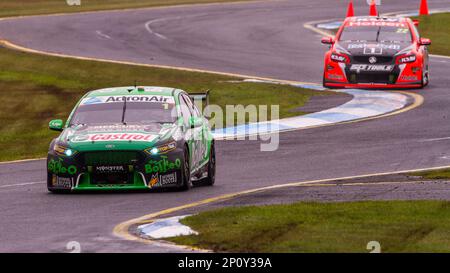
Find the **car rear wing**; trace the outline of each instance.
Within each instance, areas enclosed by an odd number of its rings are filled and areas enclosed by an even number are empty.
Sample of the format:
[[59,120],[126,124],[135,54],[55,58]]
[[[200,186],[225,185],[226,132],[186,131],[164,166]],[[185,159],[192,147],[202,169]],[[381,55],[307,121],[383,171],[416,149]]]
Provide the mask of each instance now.
[[210,89],[209,89],[205,91],[200,93],[189,93],[190,98],[195,102],[199,102],[206,103],[206,105],[209,105],[209,95]]
[[209,89],[203,92],[193,93],[189,93],[189,97],[193,100],[195,104],[202,113],[205,107],[209,105],[209,95],[210,89]]

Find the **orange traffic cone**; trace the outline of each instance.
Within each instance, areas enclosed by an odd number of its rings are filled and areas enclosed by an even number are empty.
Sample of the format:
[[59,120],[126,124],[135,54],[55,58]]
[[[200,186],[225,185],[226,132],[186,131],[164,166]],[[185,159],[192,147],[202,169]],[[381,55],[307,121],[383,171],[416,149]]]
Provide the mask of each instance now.
[[429,15],[428,4],[427,5],[427,0],[421,0],[421,2],[419,12],[420,15]]
[[350,0],[347,11],[347,13],[346,17],[353,17],[354,15],[353,0]]
[[376,7],[375,0],[372,0],[370,6],[370,11],[369,15],[372,16],[378,16],[377,8]]

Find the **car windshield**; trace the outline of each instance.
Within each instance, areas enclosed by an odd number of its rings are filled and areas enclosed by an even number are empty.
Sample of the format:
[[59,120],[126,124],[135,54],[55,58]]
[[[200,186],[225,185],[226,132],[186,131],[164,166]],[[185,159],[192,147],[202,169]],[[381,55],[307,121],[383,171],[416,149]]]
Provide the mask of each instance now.
[[412,42],[412,37],[409,29],[406,25],[402,24],[399,26],[346,26],[343,30],[339,38],[340,41],[364,41],[387,42]]
[[74,113],[70,123],[70,126],[81,124],[90,125],[122,123],[122,117],[124,123],[138,123],[142,124],[155,123],[173,123],[176,119],[175,105],[172,101],[167,103],[165,102],[132,101],[129,97],[126,101],[125,110],[124,112],[124,105],[125,103],[123,99],[112,102],[102,102],[101,100],[92,102],[95,97],[82,101]]

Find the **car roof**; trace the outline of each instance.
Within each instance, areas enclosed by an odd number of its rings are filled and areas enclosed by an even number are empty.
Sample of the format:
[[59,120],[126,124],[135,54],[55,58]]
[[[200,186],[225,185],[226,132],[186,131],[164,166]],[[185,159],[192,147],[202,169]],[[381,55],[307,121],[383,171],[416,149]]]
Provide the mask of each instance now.
[[156,95],[171,96],[175,96],[181,92],[185,92],[179,89],[167,87],[147,86],[126,86],[124,87],[116,87],[100,89],[91,91],[86,94],[85,97],[111,96],[137,95]]

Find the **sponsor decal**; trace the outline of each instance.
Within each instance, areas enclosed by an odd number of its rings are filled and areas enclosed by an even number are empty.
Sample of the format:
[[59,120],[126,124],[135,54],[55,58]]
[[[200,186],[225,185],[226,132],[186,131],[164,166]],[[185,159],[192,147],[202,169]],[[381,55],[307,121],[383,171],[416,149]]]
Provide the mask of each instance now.
[[160,176],[160,183],[162,186],[167,185],[176,184],[177,182],[177,174],[175,171],[174,173],[163,175]]
[[[160,154],[165,154],[176,149],[176,142],[172,142],[167,144],[159,146],[155,148],[154,147],[146,149],[145,152],[146,152],[151,155]],[[155,150],[156,148],[156,152],[152,152]]]
[[167,156],[161,156],[161,160],[150,160],[145,166],[145,171],[147,174],[158,173],[165,173],[172,170],[179,169],[180,169],[181,165],[181,160],[179,159],[174,160],[176,161],[170,161]]
[[327,74],[327,75],[329,79],[338,80],[342,80],[345,78],[341,75],[335,74]]
[[157,136],[149,134],[135,133],[96,133],[98,134],[93,134],[79,135],[72,138],[72,142],[79,142],[100,141],[135,141],[150,142],[154,140]]
[[[347,48],[350,49],[363,49],[370,48],[365,51],[366,52],[368,52],[365,54],[376,54],[379,52],[383,52],[380,50],[387,49],[396,50],[400,50],[400,45],[394,44],[380,44],[382,43],[375,44],[359,43],[356,43],[352,44],[348,44]],[[375,48],[374,53],[372,53],[372,49]]]
[[392,22],[399,22],[399,19],[397,18],[382,18],[372,17],[368,17],[362,18],[355,17],[351,18],[351,21],[358,22],[369,22],[373,21],[375,22],[379,21]]
[[55,174],[68,174],[73,175],[77,173],[77,169],[76,166],[72,165],[66,166],[63,165],[63,161],[64,160],[60,159],[57,161],[53,159],[48,162],[48,171],[49,171]]
[[149,186],[150,188],[156,185],[157,183],[158,185],[159,179],[159,174],[157,173],[155,174],[153,174],[149,182]]
[[101,173],[110,172],[126,172],[126,170],[124,166],[95,166],[95,172]]
[[388,72],[392,71],[393,67],[392,65],[374,65],[358,64],[354,64],[350,67],[350,71],[355,71],[358,73],[361,71],[380,72]]
[[127,102],[138,102],[161,103],[165,103],[174,104],[175,102],[173,96],[139,95],[126,95],[122,96],[104,96],[84,98],[79,105],[88,105],[106,103],[118,103],[122,102],[123,104],[125,98]]
[[405,75],[401,77],[401,80],[406,81],[418,81],[418,77],[413,75],[409,76]]
[[150,126],[136,125],[135,125],[113,124],[115,125],[101,125],[89,126],[89,130],[91,131],[100,132],[121,131],[143,131],[150,128],[148,127]]
[[405,23],[398,22],[380,21],[351,21],[346,25],[349,27],[356,27],[375,26],[379,27],[381,26],[392,27],[405,28],[407,27]]
[[69,188],[69,190],[72,186],[72,178],[66,177],[60,177],[54,174],[53,173],[52,180],[52,185],[53,187],[64,188]]

